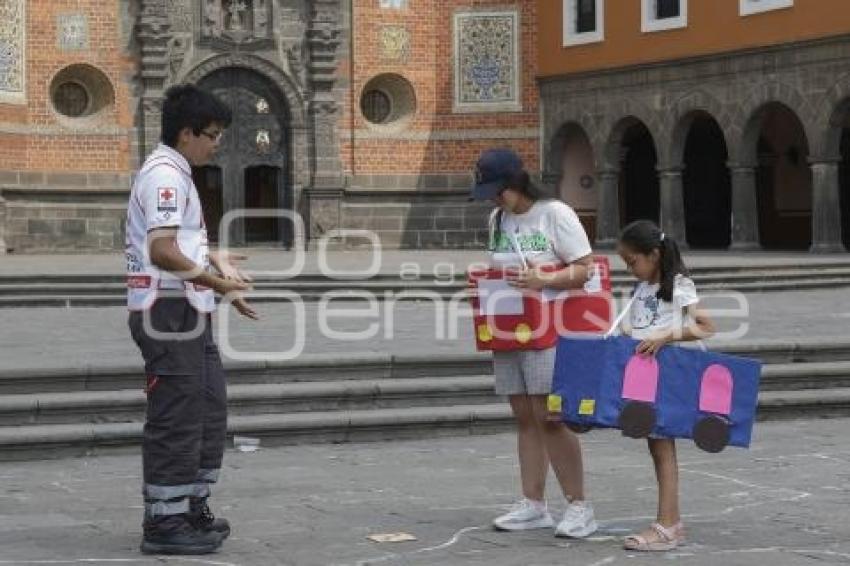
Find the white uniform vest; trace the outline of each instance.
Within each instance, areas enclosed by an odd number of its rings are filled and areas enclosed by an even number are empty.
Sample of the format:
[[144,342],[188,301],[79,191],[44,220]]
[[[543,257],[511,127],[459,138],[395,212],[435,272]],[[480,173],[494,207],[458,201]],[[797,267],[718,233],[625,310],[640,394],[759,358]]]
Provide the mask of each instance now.
[[209,252],[207,234],[198,192],[193,182],[190,165],[180,153],[161,143],[146,160],[134,182],[129,201],[126,231],[126,245],[128,304],[129,310],[146,310],[152,306],[161,289],[182,290],[193,306],[202,313],[215,311],[215,300],[213,291],[183,280],[176,275],[158,268],[151,263],[149,255],[148,233],[157,228],[171,227],[178,228],[177,243],[182,254],[205,270],[209,270]]

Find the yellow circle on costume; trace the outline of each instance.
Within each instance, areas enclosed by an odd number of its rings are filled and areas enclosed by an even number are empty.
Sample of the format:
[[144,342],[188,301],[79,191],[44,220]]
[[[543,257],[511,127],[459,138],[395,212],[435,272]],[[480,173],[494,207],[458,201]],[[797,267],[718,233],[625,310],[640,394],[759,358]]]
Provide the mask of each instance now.
[[526,323],[521,323],[515,327],[515,332],[516,340],[522,344],[528,343],[532,337],[532,330]]
[[482,324],[478,326],[478,339],[482,342],[490,342],[493,338],[491,330],[488,324]]

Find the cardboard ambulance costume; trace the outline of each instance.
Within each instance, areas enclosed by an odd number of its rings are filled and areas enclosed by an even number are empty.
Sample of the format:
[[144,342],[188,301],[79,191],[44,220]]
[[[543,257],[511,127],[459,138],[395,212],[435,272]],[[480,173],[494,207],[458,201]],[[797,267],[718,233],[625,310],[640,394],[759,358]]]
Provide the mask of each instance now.
[[560,412],[565,423],[580,428],[618,428],[627,436],[638,438],[654,435],[662,437],[693,439],[698,447],[708,452],[719,452],[727,446],[749,447],[757,404],[761,363],[755,360],[675,346],[665,346],[654,357],[635,354],[639,341],[626,337],[608,337],[599,339],[560,338],[557,346],[552,395],[548,398],[550,412]]
[[[594,257],[594,273],[583,289],[564,291],[545,289],[541,292],[515,289],[509,286],[507,276],[516,275],[517,270],[493,268],[471,271],[468,277],[475,290],[472,301],[474,313],[473,318],[477,349],[483,351],[510,351],[547,349],[556,345],[560,333],[602,333],[611,325],[611,289],[609,264],[607,257]],[[543,271],[556,271],[565,267],[543,267]]]

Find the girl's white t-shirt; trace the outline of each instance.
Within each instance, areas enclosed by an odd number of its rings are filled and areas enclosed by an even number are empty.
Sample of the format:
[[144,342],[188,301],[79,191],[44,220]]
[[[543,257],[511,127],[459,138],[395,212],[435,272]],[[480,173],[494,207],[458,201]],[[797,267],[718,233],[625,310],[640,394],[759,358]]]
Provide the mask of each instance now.
[[668,330],[674,328],[680,328],[686,319],[685,308],[700,301],[699,300],[693,280],[678,273],[675,278],[672,298],[671,302],[664,301],[656,296],[660,286],[658,283],[653,284],[642,282],[636,287],[630,309],[630,335],[636,339],[646,339],[659,330]]
[[[586,233],[577,215],[571,207],[559,200],[537,200],[529,210],[522,214],[514,214],[506,211],[502,214],[501,227],[493,226],[490,245],[491,255],[491,263],[493,267],[522,267],[522,261],[516,252],[514,242],[519,246],[529,266],[536,266],[552,264],[568,264],[591,254],[592,250]],[[491,226],[498,218],[498,208],[491,217]]]

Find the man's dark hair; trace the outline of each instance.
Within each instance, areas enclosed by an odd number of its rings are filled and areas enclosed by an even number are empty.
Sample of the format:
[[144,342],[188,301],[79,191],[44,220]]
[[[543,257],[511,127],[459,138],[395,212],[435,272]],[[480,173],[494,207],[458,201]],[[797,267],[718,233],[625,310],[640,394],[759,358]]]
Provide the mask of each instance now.
[[232,118],[231,110],[214,95],[191,84],[173,86],[166,91],[162,109],[161,139],[163,143],[171,147],[176,147],[180,132],[185,128],[190,128],[194,134],[198,135],[212,124],[219,124],[223,129],[230,125]]

